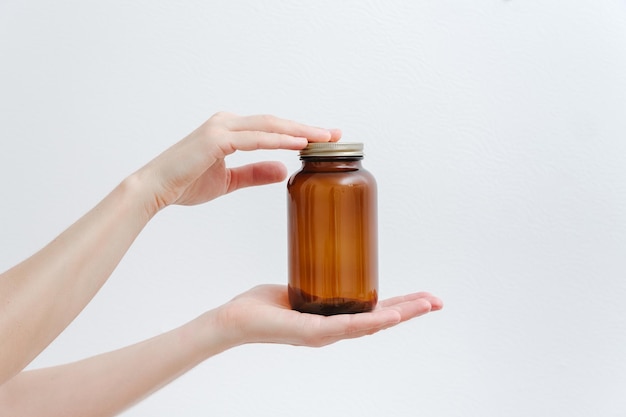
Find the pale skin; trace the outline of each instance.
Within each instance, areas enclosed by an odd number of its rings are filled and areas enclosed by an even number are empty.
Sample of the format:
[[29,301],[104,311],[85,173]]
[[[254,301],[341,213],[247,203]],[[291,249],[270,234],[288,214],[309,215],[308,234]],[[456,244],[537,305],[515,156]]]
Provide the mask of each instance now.
[[265,161],[235,168],[226,167],[225,158],[236,151],[251,151],[259,149],[301,150],[307,143],[339,140],[341,132],[335,129],[324,129],[266,115],[240,116],[228,113],[217,113],[189,135],[124,180],[94,208],[36,254],[0,275],[0,415],[23,416],[113,416],[121,412],[205,360],[227,349],[250,343],[274,343],[319,347],[345,339],[369,335],[443,307],[440,299],[424,291],[381,301],[373,312],[329,317],[298,313],[289,308],[285,285],[260,285],[175,329],[134,345],[69,364],[41,369],[24,371],[25,367],[57,337],[91,300],[108,278],[144,226],[160,211],[171,205],[192,205],[201,204],[238,189],[282,181],[288,175],[282,163]]

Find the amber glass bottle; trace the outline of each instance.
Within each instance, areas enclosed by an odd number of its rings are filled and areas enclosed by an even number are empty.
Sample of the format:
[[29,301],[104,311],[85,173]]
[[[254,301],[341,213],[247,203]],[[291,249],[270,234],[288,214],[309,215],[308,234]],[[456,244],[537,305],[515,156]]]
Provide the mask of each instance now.
[[289,300],[294,310],[325,315],[371,311],[376,305],[378,297],[377,208],[377,190],[375,178],[362,167],[363,143],[312,143],[300,152],[302,168],[290,178],[287,185],[288,196]]

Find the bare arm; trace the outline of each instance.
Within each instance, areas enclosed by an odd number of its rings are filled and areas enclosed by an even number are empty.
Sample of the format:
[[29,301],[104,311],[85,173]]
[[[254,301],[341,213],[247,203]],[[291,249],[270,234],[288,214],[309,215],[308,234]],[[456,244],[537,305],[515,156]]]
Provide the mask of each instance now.
[[339,132],[312,127],[270,116],[253,116],[241,117],[226,113],[218,113],[189,135],[125,180],[98,205],[43,249],[25,261],[0,275],[0,385],[20,372],[74,319],[102,286],[143,227],[161,209],[171,204],[200,204],[242,187],[281,181],[286,175],[284,165],[274,162],[262,162],[232,169],[226,168],[224,158],[237,150],[274,149],[301,149],[310,141],[338,140]]
[[31,416],[108,416],[116,414],[158,389],[204,360],[226,349],[246,343],[284,343],[297,345],[322,346],[343,339],[371,334],[441,307],[441,301],[428,293],[418,293],[385,301],[372,313],[326,317],[298,313],[289,309],[285,286],[260,286],[174,330],[135,345],[65,365],[29,371],[22,371],[80,312],[102,286],[143,227],[157,212],[171,204],[200,204],[240,188],[276,182],[285,178],[287,172],[281,163],[261,162],[236,168],[226,168],[224,158],[237,150],[273,149],[301,149],[309,141],[339,140],[340,132],[316,128],[268,116],[241,117],[220,112],[189,135],[122,182],[98,205],[38,253],[0,276],[0,415]]
[[221,352],[225,347],[217,334],[211,343],[201,346],[195,333],[201,325],[198,319],[181,327],[134,345],[75,362],[58,366],[22,372],[0,387],[0,415],[27,417],[87,417],[114,416],[134,404],[210,356]]
[[14,376],[26,366],[74,319],[102,286],[138,234],[150,218],[140,204],[140,189],[128,179],[118,187],[92,210],[39,252],[0,276],[0,384]]
[[246,343],[278,343],[319,347],[344,339],[368,335],[410,319],[441,308],[441,300],[427,293],[417,293],[382,301],[373,313],[327,317],[300,313],[290,310],[285,286],[263,285],[252,289],[218,308],[210,311],[176,329],[135,345],[66,365],[24,372],[0,388],[0,414],[28,417],[95,417],[112,416],[124,410],[208,358],[229,348]]

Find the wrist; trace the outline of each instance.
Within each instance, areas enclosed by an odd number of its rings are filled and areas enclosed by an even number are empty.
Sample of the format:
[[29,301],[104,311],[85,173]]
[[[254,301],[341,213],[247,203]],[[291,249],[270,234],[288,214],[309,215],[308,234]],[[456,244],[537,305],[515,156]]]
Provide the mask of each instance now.
[[136,206],[138,213],[146,222],[153,218],[158,213],[162,207],[154,196],[154,195],[150,190],[150,177],[140,170],[125,178],[118,187],[122,190],[123,194],[129,198]]
[[236,338],[231,329],[224,325],[219,317],[219,308],[205,313],[181,327],[181,337],[185,340],[188,345],[192,346],[198,356],[198,360],[202,361],[222,352],[240,345],[244,343]]

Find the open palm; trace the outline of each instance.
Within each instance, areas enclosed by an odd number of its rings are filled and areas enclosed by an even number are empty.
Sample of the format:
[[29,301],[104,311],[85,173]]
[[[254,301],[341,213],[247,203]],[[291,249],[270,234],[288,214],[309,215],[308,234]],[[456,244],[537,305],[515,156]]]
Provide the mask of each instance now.
[[422,292],[396,297],[379,302],[378,306],[371,312],[366,313],[323,316],[298,312],[290,309],[286,286],[278,285],[260,285],[236,297],[228,303],[218,309],[219,318],[225,328],[232,332],[232,337],[244,343],[279,343],[318,347],[333,343],[343,339],[355,338],[371,334],[433,311],[440,310],[443,306],[441,300],[427,292]]

